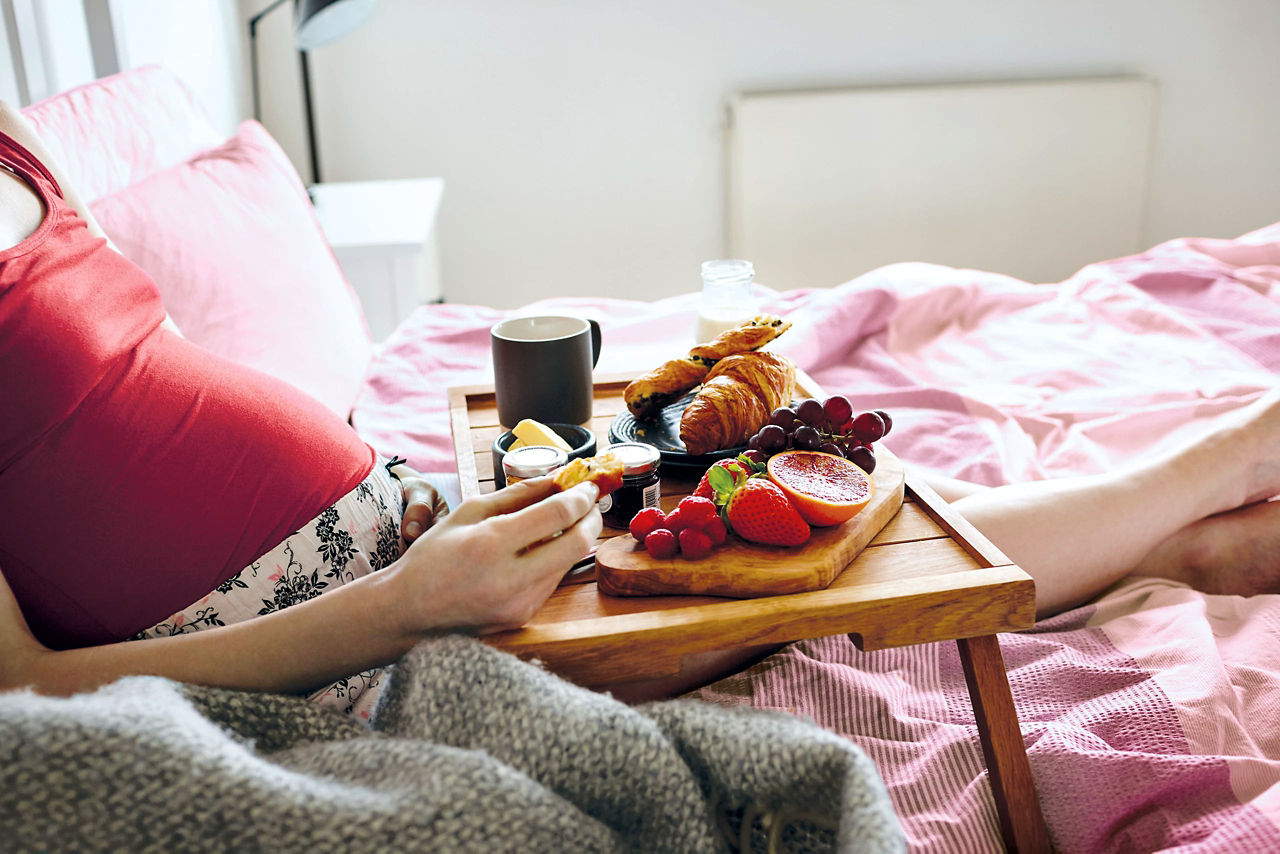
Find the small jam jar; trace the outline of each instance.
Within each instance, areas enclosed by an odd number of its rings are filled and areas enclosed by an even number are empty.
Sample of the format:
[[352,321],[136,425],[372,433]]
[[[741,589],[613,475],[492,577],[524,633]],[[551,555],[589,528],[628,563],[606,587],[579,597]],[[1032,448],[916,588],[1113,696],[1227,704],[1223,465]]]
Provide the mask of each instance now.
[[627,528],[635,514],[645,507],[659,507],[660,489],[659,477],[660,453],[656,447],[644,443],[629,442],[613,444],[607,450],[621,460],[624,465],[622,486],[609,495],[600,499],[598,503],[605,524],[617,528]]
[[531,445],[508,451],[503,457],[502,465],[506,486],[523,480],[548,474],[568,462],[568,455],[563,450],[543,445]]

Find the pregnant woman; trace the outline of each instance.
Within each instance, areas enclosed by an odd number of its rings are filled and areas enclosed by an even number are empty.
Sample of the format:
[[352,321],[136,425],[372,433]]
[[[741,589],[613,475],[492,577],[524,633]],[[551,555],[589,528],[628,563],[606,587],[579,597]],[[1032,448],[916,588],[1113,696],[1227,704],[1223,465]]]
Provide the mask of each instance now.
[[451,517],[427,482],[377,456],[350,427],[317,402],[281,381],[214,356],[175,334],[149,276],[114,250],[19,114],[5,105],[0,115],[0,394],[4,402],[0,442],[0,688],[31,685],[44,692],[69,693],[137,672],[230,687],[299,691],[348,711],[366,712],[376,693],[377,671],[430,633],[448,630],[480,632],[520,625],[545,601],[566,568],[588,551],[602,527],[590,483],[555,495],[545,477],[463,505]]

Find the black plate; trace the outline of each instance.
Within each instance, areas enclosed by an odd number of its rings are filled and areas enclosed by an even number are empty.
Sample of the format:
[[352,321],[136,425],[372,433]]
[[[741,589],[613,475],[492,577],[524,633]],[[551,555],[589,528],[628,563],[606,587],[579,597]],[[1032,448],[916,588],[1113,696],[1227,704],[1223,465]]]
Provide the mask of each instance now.
[[609,436],[611,442],[639,442],[651,445],[659,449],[663,469],[671,470],[680,475],[699,476],[717,460],[735,457],[746,449],[745,445],[701,455],[689,455],[679,437],[680,420],[684,410],[695,395],[691,393],[663,408],[656,418],[639,421],[628,411],[624,411],[615,418],[610,427]]

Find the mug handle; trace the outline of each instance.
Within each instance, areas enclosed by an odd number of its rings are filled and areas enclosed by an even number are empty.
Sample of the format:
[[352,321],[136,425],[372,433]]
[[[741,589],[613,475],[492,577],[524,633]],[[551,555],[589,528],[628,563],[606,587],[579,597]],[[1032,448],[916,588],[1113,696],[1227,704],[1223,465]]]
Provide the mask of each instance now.
[[590,326],[592,345],[592,368],[596,366],[600,355],[602,340],[600,327],[597,321],[593,319],[586,319]]

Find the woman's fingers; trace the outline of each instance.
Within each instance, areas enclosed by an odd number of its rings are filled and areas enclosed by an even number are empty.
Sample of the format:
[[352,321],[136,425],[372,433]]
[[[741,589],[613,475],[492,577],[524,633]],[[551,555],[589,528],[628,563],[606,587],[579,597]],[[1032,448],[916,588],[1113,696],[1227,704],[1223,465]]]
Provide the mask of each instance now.
[[486,520],[518,551],[568,528],[589,513],[598,498],[598,488],[587,481],[563,492],[557,492],[551,477],[545,476],[521,481],[493,493],[469,498],[450,514],[450,523],[456,525],[477,524]]
[[406,505],[401,524],[401,534],[406,542],[412,542],[438,521],[449,513],[447,502],[426,479],[417,477],[402,478]]
[[596,541],[603,527],[601,516],[593,507],[584,516],[556,537],[536,543],[514,559],[512,580],[517,582],[509,600],[495,615],[496,620],[479,625],[479,631],[483,633],[518,627],[528,622],[556,589],[568,568],[591,548]]
[[528,548],[572,527],[595,507],[599,489],[591,482],[583,482],[569,489],[493,519],[491,523],[501,536],[505,537],[519,549]]
[[551,476],[543,476],[517,482],[495,492],[469,498],[462,502],[451,514],[451,519],[457,524],[474,524],[488,518],[516,511],[542,500],[556,492]]
[[448,504],[433,484],[419,473],[402,462],[387,471],[399,480],[403,494],[404,506],[401,523],[401,537],[410,544],[437,522],[449,513]]

